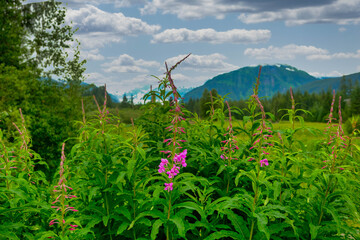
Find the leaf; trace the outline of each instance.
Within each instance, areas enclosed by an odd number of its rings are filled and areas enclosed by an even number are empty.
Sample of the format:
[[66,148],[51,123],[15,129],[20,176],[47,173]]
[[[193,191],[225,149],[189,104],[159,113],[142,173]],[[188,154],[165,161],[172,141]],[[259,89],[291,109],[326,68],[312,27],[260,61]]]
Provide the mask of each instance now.
[[123,233],[127,228],[129,226],[129,222],[123,222],[119,227],[117,231],[117,235],[119,235]]
[[154,240],[155,240],[159,231],[159,229],[163,223],[164,222],[160,219],[157,219],[154,223],[152,227],[151,234],[151,239]]
[[205,240],[211,240],[222,239],[226,239],[227,237],[231,237],[232,239],[241,240],[245,240],[245,238],[243,238],[238,234],[232,231],[223,230],[219,230],[221,231],[218,231],[209,235],[209,236],[204,239]]
[[274,199],[277,199],[279,197],[281,189],[281,182],[277,181],[273,183],[274,195]]
[[91,187],[88,198],[89,198],[89,201],[90,203],[93,197],[100,188],[101,187]]
[[221,164],[216,174],[217,177],[222,171],[223,173],[223,169],[224,170],[226,166],[222,164],[222,166]]
[[311,240],[315,240],[317,236],[318,230],[321,226],[316,226],[311,223],[309,225],[310,228]]
[[103,216],[102,219],[105,227],[107,227],[107,226],[110,216]]
[[119,209],[116,209],[116,212],[121,214],[126,217],[126,220],[127,218],[130,222],[132,219],[131,214],[127,208],[123,207]]
[[128,159],[127,168],[127,172],[128,180],[131,181],[132,173],[133,175],[135,167],[136,165],[136,161],[137,163],[136,159],[132,158],[130,158]]
[[185,202],[174,205],[173,206],[174,209],[179,208],[184,208],[194,210],[198,212],[201,217],[201,219],[206,219],[206,216],[204,212],[199,205],[193,202],[188,202],[190,201],[186,202]]
[[240,235],[242,238],[247,239],[249,238],[249,231],[247,227],[247,223],[242,217],[237,215],[231,210],[226,210],[225,212],[228,218],[232,223],[235,229]]
[[136,148],[137,150],[140,154],[143,159],[146,160],[146,155],[144,149],[143,149],[138,146]]
[[175,215],[176,216],[171,217],[170,220],[171,221],[177,226],[178,232],[180,236],[181,237],[185,238],[185,228],[183,220],[179,217]]
[[257,219],[257,224],[259,231],[263,232],[266,236],[268,240],[270,239],[270,233],[268,228],[267,227],[268,220],[266,216],[264,214],[260,213],[261,214],[254,213],[254,215]]

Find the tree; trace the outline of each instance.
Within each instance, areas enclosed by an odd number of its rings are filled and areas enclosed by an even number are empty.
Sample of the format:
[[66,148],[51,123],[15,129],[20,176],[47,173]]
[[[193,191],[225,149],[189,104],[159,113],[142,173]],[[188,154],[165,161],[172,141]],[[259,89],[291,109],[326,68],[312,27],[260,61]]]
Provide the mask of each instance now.
[[202,97],[200,99],[200,117],[205,118],[207,115],[207,111],[211,110],[210,109],[210,104],[207,104],[211,102],[210,94],[208,89],[206,87],[203,92]]
[[[65,24],[66,9],[53,0],[42,2],[24,4],[24,0],[14,0],[10,1],[2,1],[0,5],[0,128],[5,129],[9,128],[9,132],[5,130],[4,138],[11,139],[12,121],[16,118],[15,113],[20,107],[28,120],[29,128],[32,138],[33,149],[41,155],[52,167],[51,161],[57,161],[59,154],[59,144],[75,133],[75,128],[72,121],[81,119],[81,100],[83,89],[80,84],[84,79],[83,74],[85,70],[84,65],[86,61],[80,60],[79,43],[73,39],[74,31],[71,26]],[[57,78],[64,81],[54,81],[53,78]],[[76,46],[72,49],[74,42]],[[73,52],[72,57],[69,52]]]
[[122,103],[121,101],[120,105],[122,108],[126,108],[129,107],[130,104],[126,94],[124,94],[123,96]]
[[0,65],[13,66],[19,68],[21,64],[22,58],[25,51],[24,45],[22,40],[25,32],[23,25],[23,19],[21,5],[21,0],[14,0],[12,1],[3,1],[0,5]]
[[130,99],[130,104],[133,109],[134,106],[134,97],[132,93]]
[[350,110],[352,115],[360,115],[360,86],[359,81],[357,81],[351,93],[351,105]]

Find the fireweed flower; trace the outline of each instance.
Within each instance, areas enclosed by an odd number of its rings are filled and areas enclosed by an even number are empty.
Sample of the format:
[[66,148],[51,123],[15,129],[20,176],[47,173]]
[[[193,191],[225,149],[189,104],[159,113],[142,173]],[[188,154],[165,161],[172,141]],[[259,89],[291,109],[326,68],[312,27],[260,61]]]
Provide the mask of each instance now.
[[264,160],[260,160],[261,167],[263,167],[263,165],[264,165],[268,166],[269,164],[267,159],[262,159]]
[[[268,166],[269,164],[267,159],[266,158],[262,159],[264,155],[266,155],[265,156],[270,154],[267,150],[268,146],[273,146],[273,144],[269,142],[269,138],[273,137],[272,134],[271,128],[266,126],[266,122],[265,121],[266,117],[264,109],[258,96],[259,95],[252,95],[260,109],[262,118],[259,126],[253,136],[257,137],[257,138],[253,143],[249,150],[253,150],[253,149],[257,150],[257,151],[259,155],[259,160],[260,167],[263,167],[264,165]],[[251,161],[256,159],[251,157],[248,161]]]
[[[66,223],[65,216],[67,212],[78,212],[78,210],[66,204],[66,199],[70,199],[77,198],[77,196],[69,194],[69,191],[73,190],[71,187],[66,185],[66,181],[67,181],[64,174],[65,172],[64,165],[65,159],[65,155],[64,151],[65,147],[65,143],[63,143],[62,148],[62,154],[61,158],[59,175],[60,175],[58,183],[54,188],[53,192],[58,194],[58,195],[52,203],[54,205],[50,207],[56,210],[57,214],[57,218],[54,219],[49,222],[49,226],[51,226],[55,224],[59,224],[61,226],[63,234],[65,233],[65,229],[67,225]],[[74,231],[78,225],[70,224],[70,228],[67,230]]]
[[222,149],[223,153],[220,157],[221,158],[225,161],[227,160],[227,165],[230,166],[233,159],[238,159],[233,157],[233,155],[235,152],[235,150],[238,150],[237,141],[233,131],[232,121],[231,110],[228,102],[226,101],[227,106],[229,111],[229,125],[227,129],[227,131],[224,135],[225,137],[228,136],[227,140],[221,141],[224,144],[222,148],[221,146],[221,151]]
[[[327,164],[321,168],[324,169],[329,167],[331,172],[335,171],[335,166],[340,154],[341,154],[343,150],[347,148],[346,139],[347,141],[348,137],[344,136],[344,132],[342,128],[342,124],[341,101],[341,96],[339,96],[339,105],[338,110],[339,120],[338,124],[332,124],[332,120],[334,120],[333,115],[334,106],[335,98],[335,89],[333,92],[333,98],[332,102],[329,116],[328,121],[328,125],[326,129],[325,128],[325,133],[327,133],[328,137],[326,143],[325,141],[325,145],[329,148],[329,159],[324,161]],[[344,169],[340,167],[336,167],[339,168],[337,169],[344,170]]]
[[[172,150],[160,151],[167,154],[167,159],[161,159],[158,171],[160,173],[166,173],[170,179],[170,183],[165,183],[165,187],[164,190],[171,191],[173,190],[173,180],[176,175],[179,174],[181,168],[187,166],[186,160],[187,150],[186,149],[179,153],[176,153],[177,150],[182,148],[180,144],[186,141],[179,138],[181,134],[185,133],[184,127],[181,127],[181,122],[185,120],[183,116],[182,107],[179,101],[180,96],[174,84],[173,80],[171,76],[171,71],[179,64],[187,58],[190,54],[184,58],[169,69],[165,62],[167,73],[167,79],[173,95],[173,99],[170,103],[171,109],[169,110],[170,114],[171,121],[171,125],[165,128],[167,130],[172,133],[170,138],[166,139],[163,141],[167,146],[171,147]],[[172,161],[167,160],[172,158]]]

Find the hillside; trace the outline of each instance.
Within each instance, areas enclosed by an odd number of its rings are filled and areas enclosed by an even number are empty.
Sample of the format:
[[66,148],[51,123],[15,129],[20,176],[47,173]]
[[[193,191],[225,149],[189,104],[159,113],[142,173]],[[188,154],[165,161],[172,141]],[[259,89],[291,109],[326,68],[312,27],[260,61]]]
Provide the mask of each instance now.
[[306,91],[310,93],[315,92],[325,91],[329,89],[335,89],[335,90],[339,89],[341,81],[344,77],[347,80],[352,80],[352,85],[354,86],[358,80],[359,82],[360,80],[360,73],[353,73],[355,74],[346,75],[342,77],[326,78],[307,83],[303,85],[298,88],[300,91],[304,92]]
[[[244,67],[237,70],[219,75],[209,80],[202,86],[195,88],[184,95],[185,102],[191,98],[195,99],[201,97],[205,87],[209,90],[216,89],[221,96],[229,93],[228,97],[233,100],[238,100],[247,98],[252,94],[255,81],[259,71],[259,66],[254,67]],[[285,92],[291,87],[298,87],[307,83],[313,82],[319,79],[310,75],[304,71],[299,70],[294,67],[287,65],[279,65],[266,65],[262,67],[260,81],[259,96],[271,96],[278,92]]]

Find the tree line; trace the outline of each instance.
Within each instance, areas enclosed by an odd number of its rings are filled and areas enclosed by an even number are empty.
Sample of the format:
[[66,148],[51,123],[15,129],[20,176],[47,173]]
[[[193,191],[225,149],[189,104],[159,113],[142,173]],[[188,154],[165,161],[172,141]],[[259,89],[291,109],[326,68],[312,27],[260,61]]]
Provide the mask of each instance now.
[[[328,116],[332,98],[332,89],[328,89],[327,91],[313,92],[313,93],[297,91],[294,92],[294,97],[297,109],[303,109],[312,113],[310,114],[303,114],[304,120],[314,122],[325,122]],[[356,81],[354,85],[352,80],[343,78],[340,83],[340,86],[336,94],[337,96],[342,96],[341,106],[342,108],[342,117],[344,122],[353,116],[356,116],[360,114],[360,86],[359,81]],[[276,121],[279,121],[287,112],[280,109],[290,109],[292,104],[291,102],[290,89],[286,93],[277,93],[271,97],[263,97],[261,100],[266,112],[271,112],[274,116]],[[211,97],[216,98],[220,97],[216,89],[209,90],[205,89],[201,97],[197,99],[190,98],[188,102],[185,103],[185,107],[190,111],[196,114],[202,118],[208,117],[210,108]],[[238,101],[228,99],[224,98],[229,102],[230,106],[243,109],[247,106],[247,99],[243,99]],[[240,119],[240,115],[235,113],[234,116]],[[335,114],[338,119],[337,112],[336,114]],[[246,115],[246,112],[242,113]]]

